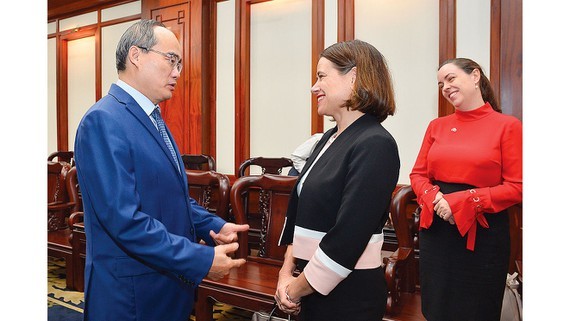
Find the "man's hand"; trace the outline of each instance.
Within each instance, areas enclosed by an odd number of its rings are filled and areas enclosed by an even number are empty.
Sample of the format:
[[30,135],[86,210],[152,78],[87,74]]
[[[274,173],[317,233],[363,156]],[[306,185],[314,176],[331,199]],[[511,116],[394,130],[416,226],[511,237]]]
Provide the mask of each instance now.
[[234,242],[229,244],[219,245],[214,248],[215,253],[212,265],[207,275],[208,278],[215,281],[220,279],[229,273],[232,268],[238,268],[246,262],[245,259],[234,259],[230,258],[228,254],[235,252],[238,248],[239,244]]
[[211,230],[210,235],[213,240],[217,245],[227,244],[238,241],[238,237],[237,233],[247,231],[249,230],[249,225],[245,224],[239,225],[232,223],[225,223],[219,232],[220,233],[216,233]]

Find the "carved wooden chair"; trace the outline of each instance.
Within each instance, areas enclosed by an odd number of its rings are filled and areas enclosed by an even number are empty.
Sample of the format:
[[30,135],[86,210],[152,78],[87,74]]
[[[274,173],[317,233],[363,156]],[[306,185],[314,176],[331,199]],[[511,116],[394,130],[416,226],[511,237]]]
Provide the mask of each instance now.
[[74,152],[72,151],[57,151],[50,154],[47,159],[48,161],[57,162],[64,162],[71,165],[72,167],[75,166],[74,161]]
[[185,169],[192,170],[201,170],[206,171],[211,170],[216,171],[216,164],[215,160],[212,156],[203,154],[198,155],[194,154],[182,154],[181,157],[183,161]]
[[72,258],[72,250],[70,242],[70,237],[71,231],[68,227],[68,218],[76,205],[75,200],[70,197],[70,179],[74,176],[69,173],[76,170],[73,168],[70,169],[70,164],[63,162],[52,162],[48,161],[48,236],[48,256],[65,259],[66,265],[66,286],[72,290],[73,269],[71,264]]
[[69,194],[66,182],[66,177],[71,167],[70,165],[62,162],[54,162],[48,161],[47,164],[48,182],[47,191],[47,198],[48,202],[47,206],[48,216],[48,231],[54,231],[67,228],[67,224],[66,220],[75,205],[74,202],[70,201]]
[[238,269],[232,270],[229,275],[217,282],[205,278],[199,287],[195,309],[196,321],[211,321],[214,301],[222,302],[245,309],[253,311],[262,310],[271,310],[274,301],[273,296],[275,292],[278,279],[278,273],[282,264],[286,247],[277,246],[285,218],[288,204],[289,196],[297,178],[293,177],[276,175],[262,175],[260,176],[245,176],[237,179],[232,187],[230,195],[231,206],[234,210],[236,223],[241,224],[249,223],[244,195],[249,189],[256,188],[260,190],[259,197],[257,201],[263,214],[261,232],[257,249],[253,249],[249,244],[246,231],[239,236],[239,248],[235,257],[246,258],[248,262]]
[[230,183],[229,178],[225,175],[211,170],[209,171],[186,170],[186,174],[188,183],[188,187],[190,196],[195,199],[198,203],[209,211],[219,216],[227,221],[231,219],[229,218],[230,196]]
[[71,233],[69,237],[69,241],[72,251],[70,263],[66,262],[66,279],[67,287],[75,291],[84,292],[84,274],[86,254],[86,239],[84,225],[84,212],[75,212],[70,217],[68,223]]
[[293,163],[291,159],[282,157],[280,158],[256,157],[245,160],[240,166],[238,172],[238,177],[246,176],[246,172],[252,165],[257,166],[261,168],[262,172],[261,174],[274,174],[278,175],[282,173],[283,168],[293,167]]

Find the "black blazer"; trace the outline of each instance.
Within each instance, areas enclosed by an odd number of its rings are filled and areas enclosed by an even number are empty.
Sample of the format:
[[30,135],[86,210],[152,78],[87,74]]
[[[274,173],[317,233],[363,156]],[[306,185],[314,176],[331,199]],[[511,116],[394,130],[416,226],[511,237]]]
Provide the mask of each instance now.
[[[280,242],[281,245],[292,244],[295,226],[326,233],[319,246],[329,257],[346,268],[352,270],[366,247],[373,234],[380,234],[387,219],[391,197],[399,176],[400,161],[396,142],[389,132],[380,124],[375,116],[365,114],[347,128],[324,153],[309,173],[304,183],[299,197],[296,184],[290,198],[286,221]],[[326,132],[307,161],[300,176],[306,173],[325,144],[338,129],[335,127]]]

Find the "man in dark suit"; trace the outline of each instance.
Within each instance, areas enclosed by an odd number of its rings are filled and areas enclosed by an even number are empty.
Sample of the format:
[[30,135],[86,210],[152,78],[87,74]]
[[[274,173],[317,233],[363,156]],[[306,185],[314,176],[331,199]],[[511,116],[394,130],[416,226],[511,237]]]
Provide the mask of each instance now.
[[[235,260],[227,256],[237,249],[237,232],[248,230],[248,226],[229,223],[209,213],[188,196],[187,182],[179,151],[157,108],[157,104],[171,97],[181,72],[181,46],[173,33],[156,21],[143,19],[129,28],[121,38],[116,52],[119,81],[111,86],[109,93],[88,110],[78,127],[75,144],[75,155],[78,177],[84,203],[87,252],[85,275],[85,320],[187,320],[193,308],[195,290],[204,277],[219,279],[246,261],[242,259]],[[204,240],[206,245],[200,244],[197,240]]]

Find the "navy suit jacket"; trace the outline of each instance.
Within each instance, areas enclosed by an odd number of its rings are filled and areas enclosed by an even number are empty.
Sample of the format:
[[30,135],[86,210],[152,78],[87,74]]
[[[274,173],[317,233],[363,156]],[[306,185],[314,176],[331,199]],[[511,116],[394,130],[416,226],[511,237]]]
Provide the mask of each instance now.
[[[213,241],[209,236],[209,231],[219,232],[225,221],[208,212],[189,197],[186,177],[183,170],[181,176],[166,145],[148,116],[132,97],[117,85],[113,84],[108,94],[90,108],[81,121],[77,131],[75,146],[75,156],[78,178],[83,200],[85,228],[87,240],[85,276],[85,320],[187,320],[192,310],[195,289],[210,269],[214,255]],[[177,146],[168,132],[177,153],[179,164],[183,164]],[[204,239],[210,246],[198,244],[197,239]]]

